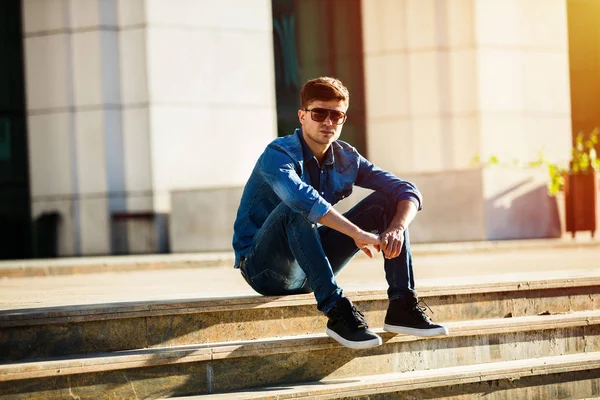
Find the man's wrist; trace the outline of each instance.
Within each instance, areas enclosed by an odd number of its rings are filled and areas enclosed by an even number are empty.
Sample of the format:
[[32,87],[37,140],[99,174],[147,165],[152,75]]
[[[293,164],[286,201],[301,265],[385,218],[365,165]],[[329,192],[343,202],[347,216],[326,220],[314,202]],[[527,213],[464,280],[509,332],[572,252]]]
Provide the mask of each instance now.
[[389,228],[388,230],[395,230],[404,232],[407,228],[406,224],[401,223],[399,224],[392,224]]
[[355,225],[353,228],[351,235],[352,238],[356,238],[364,234],[366,232],[359,227]]

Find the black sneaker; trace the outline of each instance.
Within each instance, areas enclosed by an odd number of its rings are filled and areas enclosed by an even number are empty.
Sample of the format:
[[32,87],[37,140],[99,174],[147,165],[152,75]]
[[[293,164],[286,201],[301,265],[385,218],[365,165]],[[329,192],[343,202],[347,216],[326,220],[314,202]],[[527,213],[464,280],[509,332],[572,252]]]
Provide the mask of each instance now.
[[383,340],[376,334],[368,329],[368,326],[363,314],[355,307],[349,299],[345,298],[341,298],[327,315],[328,319],[327,327],[326,331],[327,335],[346,347],[354,349],[364,349],[381,345]]
[[[426,307],[430,309],[428,305],[423,301],[419,301],[415,291],[407,291],[404,298],[390,301],[385,319],[384,330],[388,332],[400,334],[406,334],[425,337],[444,335],[448,334],[447,328],[437,324],[432,323],[430,317],[425,313]],[[422,306],[422,303],[427,307]]]

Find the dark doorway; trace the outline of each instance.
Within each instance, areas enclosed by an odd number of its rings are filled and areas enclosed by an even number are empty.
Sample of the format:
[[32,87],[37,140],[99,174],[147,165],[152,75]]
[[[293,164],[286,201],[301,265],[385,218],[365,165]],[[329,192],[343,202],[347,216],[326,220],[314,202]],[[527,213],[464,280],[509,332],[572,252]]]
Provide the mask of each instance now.
[[343,128],[341,139],[353,145],[365,156],[367,151],[365,138],[366,124],[361,9],[360,0],[272,0],[275,69],[276,73],[276,88],[278,135],[283,136],[291,134],[295,128],[299,127],[297,112],[300,106],[299,96],[301,88],[307,80],[321,76],[332,76],[341,80],[350,91],[350,107],[348,113],[348,119]]
[[31,258],[31,222],[27,149],[25,92],[24,83],[22,17],[21,0],[1,0],[0,5],[0,52],[1,56],[0,69],[0,259]]

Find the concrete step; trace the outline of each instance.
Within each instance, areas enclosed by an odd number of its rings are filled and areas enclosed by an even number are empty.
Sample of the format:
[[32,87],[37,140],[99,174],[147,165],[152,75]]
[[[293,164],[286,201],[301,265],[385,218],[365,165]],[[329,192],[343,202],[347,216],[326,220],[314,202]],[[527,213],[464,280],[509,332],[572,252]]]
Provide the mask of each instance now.
[[[114,272],[141,271],[150,271],[160,269],[170,270],[186,268],[231,267],[234,262],[234,255],[232,251],[217,252],[139,255],[113,256],[83,257],[0,261],[0,278],[35,277]],[[546,253],[562,249],[568,253],[578,252],[582,250],[600,251],[600,241],[586,236],[580,236],[574,239],[570,237],[546,239],[512,240],[440,243],[415,243],[410,246],[415,257],[449,256],[479,253],[487,257],[504,256],[509,253],[537,252]],[[363,253],[359,253],[357,259],[366,259]]]
[[[0,278],[11,278],[68,275],[101,273],[110,272],[147,271],[162,269],[168,270],[186,268],[229,267],[233,266],[235,258],[233,252],[214,252],[210,253],[170,254],[137,255],[94,257],[85,257],[46,259],[0,261]],[[589,246],[588,243],[582,246]]]
[[403,398],[410,399],[438,399],[457,400],[478,399],[495,400],[518,399],[539,400],[562,399],[597,399],[600,382],[600,353],[575,354],[462,366],[420,371],[365,376],[348,379],[327,379],[312,383],[259,388],[249,391],[197,396],[180,397],[181,400],[252,400],[317,399],[321,400],[349,398],[353,399],[378,400]]
[[[0,362],[70,355],[220,342],[249,340],[279,336],[322,333],[327,320],[316,310],[314,297],[310,294],[285,297],[270,297],[254,296],[174,301],[137,302],[97,305],[0,311]],[[435,321],[460,321],[581,311],[600,308],[600,275],[596,274],[548,279],[542,279],[547,274],[529,275],[531,280],[500,281],[491,277],[479,277],[457,283],[419,288],[420,297],[430,305]],[[346,293],[365,314],[371,327],[382,327],[388,303],[385,291],[372,291],[366,290]]]
[[424,339],[406,335],[392,335],[381,332],[384,339],[383,346],[367,350],[352,350],[342,347],[323,334],[317,334],[236,342],[224,342],[96,354],[80,357],[75,356],[0,365],[0,397],[13,398],[64,398],[75,396],[80,398],[131,397],[153,398],[177,395],[203,394],[236,390],[247,388],[342,378],[420,370],[430,370],[460,366],[600,351],[600,309],[557,315],[546,315],[454,322],[448,323],[450,336]]

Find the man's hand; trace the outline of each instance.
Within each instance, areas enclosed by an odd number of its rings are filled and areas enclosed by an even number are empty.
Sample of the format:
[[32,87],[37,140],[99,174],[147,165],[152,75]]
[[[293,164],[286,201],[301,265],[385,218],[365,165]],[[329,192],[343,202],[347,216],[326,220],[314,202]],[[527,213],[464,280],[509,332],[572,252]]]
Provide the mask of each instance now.
[[383,252],[386,259],[392,259],[399,256],[401,252],[403,246],[404,236],[404,228],[389,228],[381,234],[381,249]]
[[373,258],[373,254],[371,250],[367,245],[373,245],[377,252],[379,252],[381,248],[381,240],[379,236],[375,234],[364,231],[361,231],[353,237],[354,240],[357,247],[365,253],[368,257]]
[[354,224],[332,207],[319,221],[322,224],[338,231],[352,238],[358,248],[371,258],[373,258],[373,253],[368,246],[372,245],[378,253],[382,248],[382,244],[380,236],[363,230]]
[[411,200],[403,200],[398,203],[396,213],[392,221],[386,230],[380,235],[381,239],[381,250],[383,251],[385,258],[390,259],[397,258],[400,254],[404,244],[404,233],[410,223],[414,218],[417,212],[417,206]]

